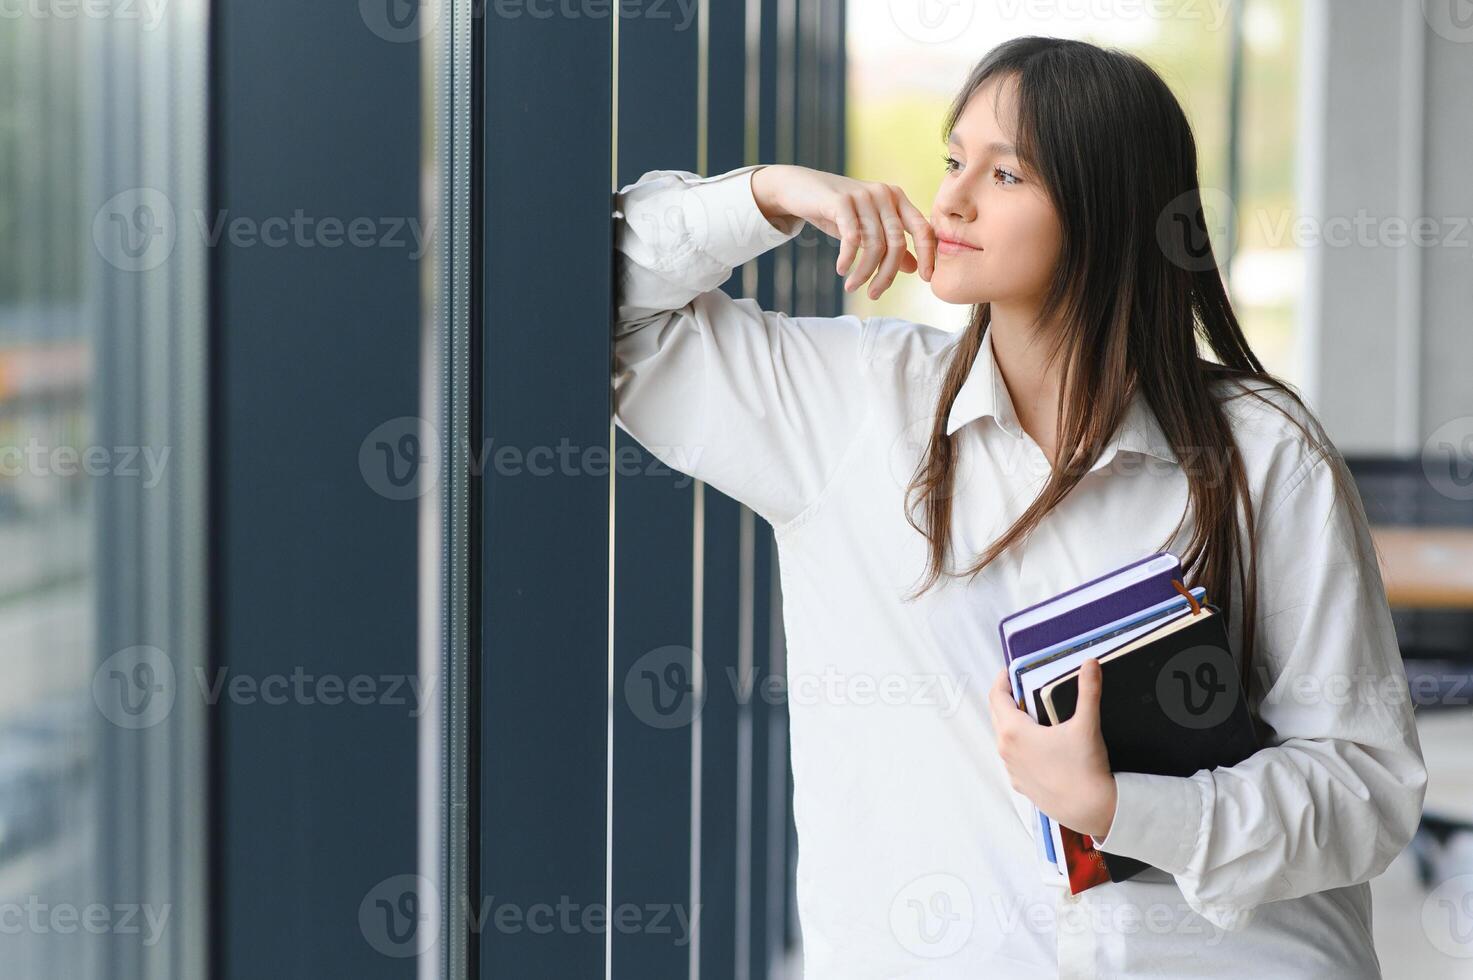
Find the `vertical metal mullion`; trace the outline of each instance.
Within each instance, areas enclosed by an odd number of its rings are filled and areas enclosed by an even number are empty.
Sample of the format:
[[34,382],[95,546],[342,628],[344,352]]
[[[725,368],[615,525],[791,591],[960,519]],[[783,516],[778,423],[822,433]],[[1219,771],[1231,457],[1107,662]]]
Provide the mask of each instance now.
[[[825,135],[825,169],[843,175],[847,168],[847,81],[846,22],[847,0],[825,0],[826,15],[823,45],[826,71],[824,82],[824,102],[827,124],[822,128]],[[825,296],[823,313],[838,316],[844,313],[845,297],[842,277],[821,273],[821,281],[826,282],[828,289],[819,291]],[[832,270],[837,262],[839,248],[837,240],[825,237],[820,252],[819,270]]]
[[[752,928],[754,900],[753,848],[755,787],[753,778],[755,738],[752,696],[738,700],[736,713],[735,818],[735,871],[733,895],[733,975],[736,980],[748,980],[752,970]],[[756,556],[757,518],[750,509],[744,508],[739,512],[738,567],[738,679],[744,684],[757,682],[754,631],[756,608]]]
[[[746,897],[738,938],[738,980],[768,980],[772,962],[768,931],[774,882],[770,878],[770,777],[772,746],[772,715],[777,708],[761,695],[772,672],[770,615],[777,585],[772,576],[772,530],[767,523],[754,520],[749,544],[751,585],[750,620],[742,625],[750,632],[752,694],[743,706],[743,752],[747,766],[745,827],[743,836]],[[760,69],[757,130],[758,162],[794,163],[791,107],[793,96],[793,27],[797,0],[762,0],[758,28]],[[792,242],[760,255],[757,261],[757,300],[762,309],[791,311],[793,292]]]
[[[702,884],[702,859],[704,710],[694,710],[690,724],[690,765],[688,884],[686,899],[690,925],[687,953],[687,976],[695,980],[700,974],[701,938],[700,919]],[[698,481],[693,488],[691,623],[691,674],[692,696],[699,698],[702,709],[710,691],[704,661],[706,647],[705,622],[708,500],[715,507],[716,492]],[[697,110],[697,173],[711,174],[711,19],[710,0],[699,0],[697,18],[698,29]]]
[[[788,714],[784,703],[772,705],[768,715],[767,820],[767,897],[765,935],[770,976],[781,979],[784,975],[787,956],[788,862],[788,844],[790,840]],[[767,627],[769,635],[769,673],[776,678],[786,678],[786,648],[783,624],[778,547],[773,543],[768,552],[771,585]]]
[[771,613],[777,586],[772,576],[774,547],[771,529],[765,522],[757,521],[752,541],[752,695],[750,699],[750,801],[749,832],[750,901],[747,942],[747,976],[752,980],[764,980],[772,974],[768,930],[770,919],[769,909],[775,884],[770,877],[771,786],[772,718],[775,707],[762,695],[772,671],[772,646]]
[[[732,939],[732,975],[735,980],[749,980],[752,975],[752,929],[756,882],[753,864],[754,845],[756,721],[754,717],[758,661],[755,647],[756,597],[756,544],[760,524],[753,511],[743,506],[738,515],[737,584],[737,678],[747,696],[736,698],[735,713],[734,859]],[[777,162],[773,155],[771,129],[775,46],[771,40],[775,10],[773,0],[745,0],[745,69],[743,155],[745,164]],[[764,309],[770,308],[773,255],[770,251],[744,267],[742,293],[755,298]]]
[[[738,784],[741,779],[738,734],[738,703],[744,676],[740,671],[742,598],[748,593],[742,581],[742,529],[750,518],[736,502],[707,486],[702,494],[701,628],[699,658],[705,681],[705,696],[698,722],[701,768],[699,783],[700,817],[699,887],[693,889],[693,901],[700,902],[698,949],[693,951],[693,976],[725,980],[735,970],[738,877]],[[752,162],[747,155],[749,74],[753,69],[748,56],[747,4],[715,4],[710,7],[706,142],[708,171],[715,174]],[[733,296],[745,295],[751,263],[722,286]]]
[[[139,294],[140,348],[134,422],[137,426],[135,444],[148,445],[156,439],[167,439],[168,403],[173,387],[169,362],[171,267],[168,263],[144,279]],[[168,135],[179,131],[169,110],[171,84],[168,75],[167,39],[150,32],[124,31],[138,65],[137,85],[144,126],[139,127],[142,172],[149,174],[168,174],[172,160]],[[135,515],[139,528],[151,529],[140,536],[138,559],[142,582],[168,581],[170,541],[173,531],[168,493],[138,493]],[[184,795],[175,789],[174,770],[169,757],[175,722],[137,733],[143,766],[137,786],[145,810]],[[140,886],[150,896],[170,894],[170,858],[175,838],[172,813],[160,820],[156,810],[139,830]],[[169,606],[155,590],[139,588],[140,621],[147,636],[163,637],[180,669],[189,672],[193,654],[174,646],[177,639],[171,628]],[[138,951],[139,976],[158,976],[168,971],[168,947]],[[170,186],[169,195],[178,201],[177,188]]]
[[[1421,5],[1404,5],[1399,39],[1398,106],[1397,213],[1403,215],[1424,215],[1427,207],[1428,113],[1428,32]],[[1405,454],[1415,454],[1424,441],[1423,361],[1424,335],[1431,325],[1423,320],[1424,285],[1427,248],[1408,247],[1397,250],[1396,273],[1396,360],[1394,414],[1395,419],[1394,444]]]
[[[366,698],[222,698],[209,709],[216,719],[215,785],[215,975],[221,977],[299,976],[410,977],[416,971],[400,939],[432,941],[409,886],[417,866],[417,706],[405,691],[417,677],[419,501],[389,491],[414,487],[423,461],[418,446],[383,470],[364,463],[389,422],[394,438],[419,434],[421,268],[409,249],[374,246],[327,248],[291,235],[283,248],[259,247],[226,237],[211,249],[211,567],[213,652],[230,678],[365,677],[391,681]],[[365,18],[373,6],[293,5],[277,0],[211,6],[212,213],[260,221],[303,215],[407,221],[420,217],[420,46],[376,34]],[[180,214],[180,234],[199,235],[194,215]],[[294,44],[278,43],[288,22]]]
[[[762,925],[760,946],[763,957],[763,977],[782,978],[785,956],[785,911],[787,900],[787,826],[789,819],[787,801],[787,705],[784,701],[765,706],[764,719],[766,729],[762,777],[765,782],[761,812],[765,825],[762,853],[763,867]],[[805,79],[801,75],[809,6],[796,0],[779,0],[777,22],[777,62],[775,123],[777,160],[806,166],[812,162],[804,157],[808,141],[804,128]],[[764,571],[765,609],[755,628],[766,635],[766,675],[785,679],[786,669],[777,546],[770,527],[764,527],[763,548],[758,550]],[[812,313],[805,276],[814,230],[808,227],[799,237],[779,248],[775,271],[774,308],[798,315]]]
[[[616,468],[611,465],[607,477],[607,561],[606,660],[607,700],[606,706],[605,835],[605,910],[614,908],[616,770],[616,741],[618,690],[618,662],[615,630],[617,615],[615,596],[618,554],[617,490],[618,484]],[[608,102],[612,123],[609,135],[609,178],[611,203],[621,187],[619,154],[622,32],[620,28],[621,17],[613,16],[610,40],[611,83]],[[606,929],[604,939],[604,980],[614,980],[614,929]],[[611,461],[617,457],[619,434],[612,417],[613,399],[610,390],[610,415],[607,428],[607,443]],[[614,262],[613,244],[616,233],[611,214],[610,235],[610,261]],[[611,321],[616,297],[611,296]],[[614,358],[610,340],[610,364]],[[618,270],[611,266],[611,277]]]
[[465,911],[470,908],[478,869],[471,826],[475,727],[471,694],[476,679],[473,634],[479,598],[471,545],[479,527],[479,481],[464,463],[464,448],[477,445],[479,403],[473,396],[479,345],[472,343],[477,258],[474,182],[478,157],[474,116],[477,47],[471,0],[453,0],[425,36],[422,69],[426,131],[431,145],[423,211],[438,230],[424,279],[421,378],[422,416],[433,421],[439,442],[437,490],[420,498],[419,659],[421,675],[439,679],[419,722],[419,874],[436,885],[439,908],[439,943],[434,954],[418,958],[419,980],[463,980],[472,974],[474,940]]
[[[611,907],[666,908],[671,922],[693,919],[691,886],[696,873],[694,814],[696,716],[700,693],[696,648],[702,596],[696,592],[703,493],[620,430],[616,436],[613,620],[615,697],[614,702]],[[623,18],[619,27],[619,98],[616,170],[621,187],[651,169],[703,170],[704,87],[703,8],[692,22],[657,16]],[[612,933],[610,945],[612,976],[681,976],[691,972],[691,953],[679,929],[642,928]]]
[[[1228,33],[1228,111],[1226,115],[1226,189],[1229,199],[1235,201],[1240,199],[1242,179],[1242,97],[1244,82],[1244,29],[1246,10],[1249,0],[1235,0],[1230,11],[1230,29]],[[1220,261],[1225,279],[1231,283],[1231,270],[1235,257],[1239,232],[1235,209],[1227,209],[1223,217],[1226,226]]]
[[[600,977],[607,972],[606,935],[588,916],[607,901],[609,567],[602,554],[610,524],[608,464],[610,325],[613,294],[608,149],[613,138],[613,18],[501,16],[488,7],[477,22],[482,35],[480,215],[482,221],[480,394],[481,526],[476,546],[480,551],[479,863],[478,912],[487,912],[475,952],[479,977]],[[533,451],[552,452],[551,473],[533,472]],[[509,447],[527,465],[512,466],[496,453]],[[546,70],[557,63],[579,65],[579,73]],[[535,918],[545,911],[553,915],[551,932]],[[516,911],[519,925],[497,915]],[[560,140],[555,152],[548,138],[555,129]]]
[[[176,537],[173,572],[177,586],[168,599],[176,615],[175,644],[189,653],[190,667],[208,668],[208,554],[207,461],[208,352],[207,345],[209,284],[206,249],[197,242],[178,251],[175,322],[180,328],[169,341],[174,364],[172,380],[175,401],[170,443],[196,462],[186,473],[176,474],[174,521]],[[179,809],[179,830],[172,849],[178,870],[175,882],[177,901],[192,911],[175,936],[175,977],[202,976],[207,972],[210,953],[208,871],[208,743],[206,708],[197,702],[182,709],[176,722],[178,784],[186,789],[174,803]],[[173,55],[175,189],[188,208],[208,208],[209,57],[208,50],[211,12],[205,0],[173,5],[167,43]]]
[[[825,0],[809,0],[798,5],[793,70],[796,81],[792,108],[794,125],[794,161],[810,168],[823,166],[820,150],[823,131],[832,121],[824,119],[821,110],[821,21]],[[817,242],[825,237],[809,226],[799,241],[795,256],[795,292],[793,312],[810,315],[817,313],[818,295]]]

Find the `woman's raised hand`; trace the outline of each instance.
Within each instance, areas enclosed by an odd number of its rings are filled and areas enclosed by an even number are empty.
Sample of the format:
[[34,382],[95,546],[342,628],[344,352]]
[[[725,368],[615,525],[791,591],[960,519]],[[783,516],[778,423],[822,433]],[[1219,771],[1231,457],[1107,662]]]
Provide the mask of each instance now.
[[[891,286],[898,272],[918,273],[929,283],[936,262],[936,236],[928,220],[897,185],[856,179],[801,166],[776,164],[763,166],[752,173],[752,191],[760,209],[769,220],[798,216],[841,242],[835,273],[846,276],[845,289],[849,293],[870,280],[869,297],[875,299]],[[914,255],[907,245],[906,235],[914,242]]]

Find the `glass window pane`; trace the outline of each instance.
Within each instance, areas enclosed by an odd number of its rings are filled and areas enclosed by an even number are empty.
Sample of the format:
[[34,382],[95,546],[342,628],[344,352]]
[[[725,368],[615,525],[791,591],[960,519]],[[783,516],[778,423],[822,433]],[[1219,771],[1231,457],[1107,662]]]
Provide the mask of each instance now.
[[179,240],[177,218],[201,205],[204,183],[203,6],[196,0],[173,4],[28,4],[0,18],[0,306],[0,685],[0,973],[29,979],[203,976],[204,720],[201,699],[184,696],[203,662],[204,281],[201,243]]

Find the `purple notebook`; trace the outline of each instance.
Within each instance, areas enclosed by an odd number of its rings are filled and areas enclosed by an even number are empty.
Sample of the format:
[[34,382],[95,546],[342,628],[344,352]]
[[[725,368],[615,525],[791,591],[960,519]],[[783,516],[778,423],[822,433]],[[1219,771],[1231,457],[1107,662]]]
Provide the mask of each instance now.
[[1172,582],[1181,578],[1180,559],[1171,552],[1160,552],[1140,559],[1006,616],[998,624],[1006,662],[1093,630],[1179,594]]

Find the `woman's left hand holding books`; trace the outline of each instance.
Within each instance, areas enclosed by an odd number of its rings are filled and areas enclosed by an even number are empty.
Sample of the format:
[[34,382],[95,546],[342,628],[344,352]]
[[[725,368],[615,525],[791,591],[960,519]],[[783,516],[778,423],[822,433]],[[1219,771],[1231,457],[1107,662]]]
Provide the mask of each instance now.
[[1102,672],[1097,659],[1088,658],[1079,671],[1079,698],[1074,714],[1060,725],[1046,726],[1035,721],[1015,702],[1006,667],[1000,670],[988,698],[998,749],[1014,789],[1029,798],[1040,810],[1063,826],[1103,841],[1109,832],[1116,805],[1116,786],[1101,731],[1099,711]]

